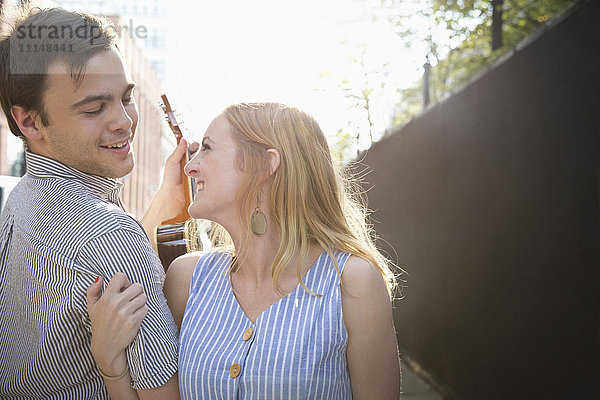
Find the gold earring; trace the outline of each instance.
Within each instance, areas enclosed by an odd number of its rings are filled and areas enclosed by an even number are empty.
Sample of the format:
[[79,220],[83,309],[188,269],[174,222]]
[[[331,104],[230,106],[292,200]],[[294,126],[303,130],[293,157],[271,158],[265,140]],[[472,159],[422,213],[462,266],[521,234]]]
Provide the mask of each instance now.
[[259,196],[257,193],[257,203],[255,211],[252,213],[251,218],[250,224],[252,232],[257,236],[261,236],[265,233],[267,226],[267,220],[265,215],[259,208]]

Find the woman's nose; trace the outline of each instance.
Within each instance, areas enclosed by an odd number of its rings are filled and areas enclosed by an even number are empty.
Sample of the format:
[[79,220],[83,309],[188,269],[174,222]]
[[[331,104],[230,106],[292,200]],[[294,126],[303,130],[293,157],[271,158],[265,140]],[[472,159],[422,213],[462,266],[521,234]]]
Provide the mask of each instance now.
[[200,155],[200,151],[196,151],[193,155],[193,156],[184,167],[184,171],[187,176],[192,177],[198,172],[198,163]]

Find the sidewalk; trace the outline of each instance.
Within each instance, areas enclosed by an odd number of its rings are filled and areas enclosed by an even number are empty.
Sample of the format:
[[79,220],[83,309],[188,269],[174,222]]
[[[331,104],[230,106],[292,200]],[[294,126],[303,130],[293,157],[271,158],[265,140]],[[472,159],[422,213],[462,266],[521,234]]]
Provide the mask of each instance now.
[[402,381],[401,400],[443,400],[442,396],[435,391],[432,387],[410,369],[409,365],[402,360],[401,365]]

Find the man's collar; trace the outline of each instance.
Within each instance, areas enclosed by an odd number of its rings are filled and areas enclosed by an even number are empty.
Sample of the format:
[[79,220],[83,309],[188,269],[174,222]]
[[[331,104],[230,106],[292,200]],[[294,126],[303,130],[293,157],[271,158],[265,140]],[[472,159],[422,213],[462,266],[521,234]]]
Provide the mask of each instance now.
[[87,174],[53,159],[28,151],[26,151],[26,159],[27,173],[33,177],[38,178],[42,178],[61,177],[67,179],[77,179],[83,183],[94,193],[98,195],[103,199],[119,205],[120,201],[119,196],[123,183],[116,179]]

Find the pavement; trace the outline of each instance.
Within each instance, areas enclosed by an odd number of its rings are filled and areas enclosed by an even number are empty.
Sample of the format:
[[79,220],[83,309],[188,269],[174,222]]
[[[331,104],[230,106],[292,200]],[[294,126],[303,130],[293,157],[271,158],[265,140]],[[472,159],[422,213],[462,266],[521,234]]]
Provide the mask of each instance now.
[[443,397],[428,383],[421,377],[414,372],[407,363],[401,360],[402,387],[401,390],[401,400],[443,400]]

